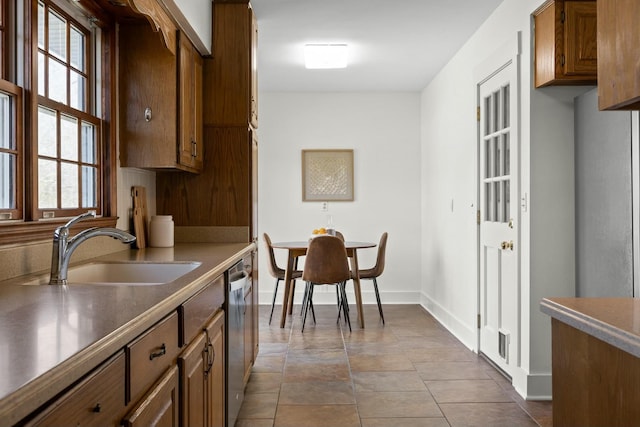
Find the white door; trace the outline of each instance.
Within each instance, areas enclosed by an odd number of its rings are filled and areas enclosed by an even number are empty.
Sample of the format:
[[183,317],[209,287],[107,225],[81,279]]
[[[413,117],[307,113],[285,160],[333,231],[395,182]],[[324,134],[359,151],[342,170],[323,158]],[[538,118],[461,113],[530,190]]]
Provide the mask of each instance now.
[[508,374],[517,358],[520,303],[518,272],[519,249],[518,240],[519,214],[518,203],[519,175],[517,93],[517,65],[510,61],[479,83],[479,168],[479,295],[479,351],[483,353]]

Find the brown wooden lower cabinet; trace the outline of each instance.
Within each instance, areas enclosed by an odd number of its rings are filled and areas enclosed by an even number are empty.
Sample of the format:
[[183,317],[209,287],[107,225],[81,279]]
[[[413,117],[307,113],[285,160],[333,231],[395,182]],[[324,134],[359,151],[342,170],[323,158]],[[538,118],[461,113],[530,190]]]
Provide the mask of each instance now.
[[86,378],[50,405],[35,418],[23,425],[28,426],[94,426],[119,426],[125,408],[124,404],[125,388],[125,357],[124,352],[120,351],[96,369]]
[[174,365],[169,369],[151,389],[141,402],[124,418],[123,423],[124,427],[179,427],[179,408],[178,395],[179,391],[178,376],[178,367]]
[[552,323],[552,376],[553,398],[553,426],[578,426],[582,427],[597,426],[640,426],[640,405],[638,401],[640,394],[640,359],[624,351],[553,318]]
[[201,332],[181,354],[178,359],[180,370],[182,426],[199,427],[224,427],[224,313],[221,311],[203,328]]

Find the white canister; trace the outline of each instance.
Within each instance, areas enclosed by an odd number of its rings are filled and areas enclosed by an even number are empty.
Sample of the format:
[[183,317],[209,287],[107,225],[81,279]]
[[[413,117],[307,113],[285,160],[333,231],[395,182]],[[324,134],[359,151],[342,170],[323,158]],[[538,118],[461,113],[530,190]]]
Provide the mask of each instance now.
[[156,216],[152,216],[149,226],[149,245],[152,247],[174,247],[174,223],[171,215],[158,215]]

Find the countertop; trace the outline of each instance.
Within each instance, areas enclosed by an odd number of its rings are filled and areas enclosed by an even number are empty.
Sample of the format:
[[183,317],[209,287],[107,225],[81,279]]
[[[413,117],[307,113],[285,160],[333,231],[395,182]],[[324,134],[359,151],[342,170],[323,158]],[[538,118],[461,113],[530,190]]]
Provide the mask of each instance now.
[[546,298],[541,301],[541,311],[558,320],[635,356],[640,358],[640,299],[634,298]]
[[172,248],[152,248],[122,251],[83,262],[102,261],[194,261],[202,263],[198,268],[170,283],[150,286],[112,286],[75,284],[63,286],[22,284],[39,275],[31,275],[0,282],[0,396],[0,419],[4,425],[12,425],[36,409],[48,399],[66,388],[165,316],[256,247],[251,243],[181,243]]

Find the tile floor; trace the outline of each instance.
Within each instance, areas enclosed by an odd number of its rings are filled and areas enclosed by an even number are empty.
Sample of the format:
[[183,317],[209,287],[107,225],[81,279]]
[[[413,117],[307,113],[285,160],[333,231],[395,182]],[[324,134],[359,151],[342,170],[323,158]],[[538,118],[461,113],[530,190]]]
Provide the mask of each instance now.
[[376,305],[366,305],[365,310],[366,329],[359,329],[354,306],[351,311],[353,320],[351,333],[345,324],[336,325],[336,306],[316,306],[317,324],[308,317],[305,332],[301,334],[301,319],[294,307],[294,316],[288,318],[285,328],[279,328],[280,307],[276,306],[272,324],[268,325],[270,306],[260,306],[260,351],[251,376],[236,427],[413,427],[476,426],[551,426],[551,402],[523,401],[504,377],[482,358],[467,349],[421,307],[416,305],[384,305],[386,325],[381,325]]

